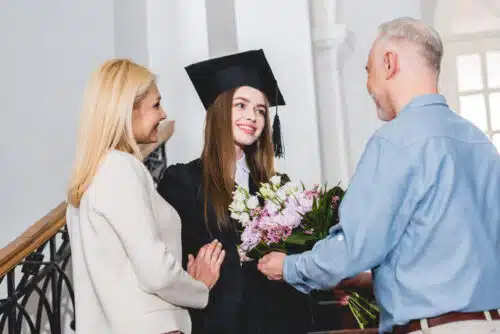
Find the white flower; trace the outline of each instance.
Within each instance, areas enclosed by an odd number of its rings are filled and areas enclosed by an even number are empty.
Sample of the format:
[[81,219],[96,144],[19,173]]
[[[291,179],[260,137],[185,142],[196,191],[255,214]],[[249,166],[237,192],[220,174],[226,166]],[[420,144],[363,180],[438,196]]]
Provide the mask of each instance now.
[[240,201],[235,204],[235,211],[240,212],[244,211],[246,208],[245,203],[242,201]]
[[281,188],[282,189],[279,189],[276,193],[277,197],[282,200],[284,201],[287,197],[287,195],[286,190]]
[[244,192],[237,190],[234,195],[234,201],[242,201],[246,199],[246,196]]
[[259,190],[260,193],[264,199],[272,199],[275,197],[275,193],[274,192],[269,184],[263,184],[261,188]]
[[268,201],[265,207],[269,213],[269,214],[273,215],[273,214],[277,213],[280,208],[279,206],[274,203],[270,201]]
[[260,194],[265,197],[269,191],[269,184],[262,184],[259,190]]
[[284,189],[287,194],[287,195],[291,195],[297,193],[299,190],[298,186],[297,186],[291,182],[288,182],[281,188]]
[[239,218],[239,221],[244,224],[250,221],[250,217],[248,213],[245,212],[241,214]]
[[231,213],[231,218],[237,220],[241,219],[240,218],[240,215],[234,212]]
[[257,208],[259,204],[259,202],[257,196],[251,196],[246,202],[247,207],[252,210]]
[[275,176],[271,177],[270,181],[273,185],[277,185],[281,184],[281,177],[278,175],[273,175]]

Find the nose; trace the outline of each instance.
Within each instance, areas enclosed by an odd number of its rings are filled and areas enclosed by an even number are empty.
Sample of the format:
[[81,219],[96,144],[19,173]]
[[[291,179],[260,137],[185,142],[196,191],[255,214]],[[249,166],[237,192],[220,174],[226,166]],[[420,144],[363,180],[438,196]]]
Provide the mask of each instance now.
[[162,108],[160,108],[161,116],[161,120],[163,120],[167,118],[167,115],[164,109]]
[[255,121],[256,120],[256,116],[255,114],[256,112],[252,107],[248,106],[249,107],[245,108],[244,114],[244,118],[251,121]]

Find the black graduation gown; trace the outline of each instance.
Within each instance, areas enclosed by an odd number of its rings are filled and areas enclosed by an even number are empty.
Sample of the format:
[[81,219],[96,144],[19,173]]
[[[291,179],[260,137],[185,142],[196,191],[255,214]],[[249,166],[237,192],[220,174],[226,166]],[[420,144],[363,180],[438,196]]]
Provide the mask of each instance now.
[[[295,334],[307,333],[311,321],[309,298],[284,282],[269,281],[264,275],[257,270],[256,261],[252,261],[241,264],[236,246],[240,243],[239,236],[233,227],[220,231],[217,226],[213,207],[208,213],[208,229],[204,219],[204,196],[201,160],[197,159],[187,164],[177,164],[167,168],[158,186],[158,191],[179,213],[182,223],[183,266],[186,267],[188,253],[195,255],[201,247],[216,238],[221,242],[226,252],[226,256],[221,268],[220,279],[211,291],[208,306],[202,310],[189,310],[193,325],[192,334],[274,334],[278,333]],[[250,181],[250,192],[255,194],[257,186]]]

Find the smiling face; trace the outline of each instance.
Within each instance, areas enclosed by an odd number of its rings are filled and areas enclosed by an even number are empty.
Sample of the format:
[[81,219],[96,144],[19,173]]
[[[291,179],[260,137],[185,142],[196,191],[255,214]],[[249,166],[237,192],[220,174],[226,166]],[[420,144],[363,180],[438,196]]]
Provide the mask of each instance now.
[[268,105],[265,97],[263,93],[256,89],[248,86],[244,86],[237,89],[233,95],[232,106],[232,127],[233,137],[236,145],[242,149],[255,143],[261,135],[265,125],[268,109]]
[[161,97],[156,85],[154,83],[147,94],[137,107],[134,108],[132,116],[132,127],[135,140],[140,144],[146,144],[158,142],[158,127],[160,122],[166,118],[165,113],[160,103]]

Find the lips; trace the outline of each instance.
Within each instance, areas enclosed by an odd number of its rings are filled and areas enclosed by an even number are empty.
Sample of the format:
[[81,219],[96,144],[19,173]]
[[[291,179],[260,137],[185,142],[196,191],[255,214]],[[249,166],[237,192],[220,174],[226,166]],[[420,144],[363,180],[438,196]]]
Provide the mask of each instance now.
[[246,124],[237,124],[237,127],[242,131],[247,134],[252,135],[255,133],[256,129],[256,127],[252,125]]

